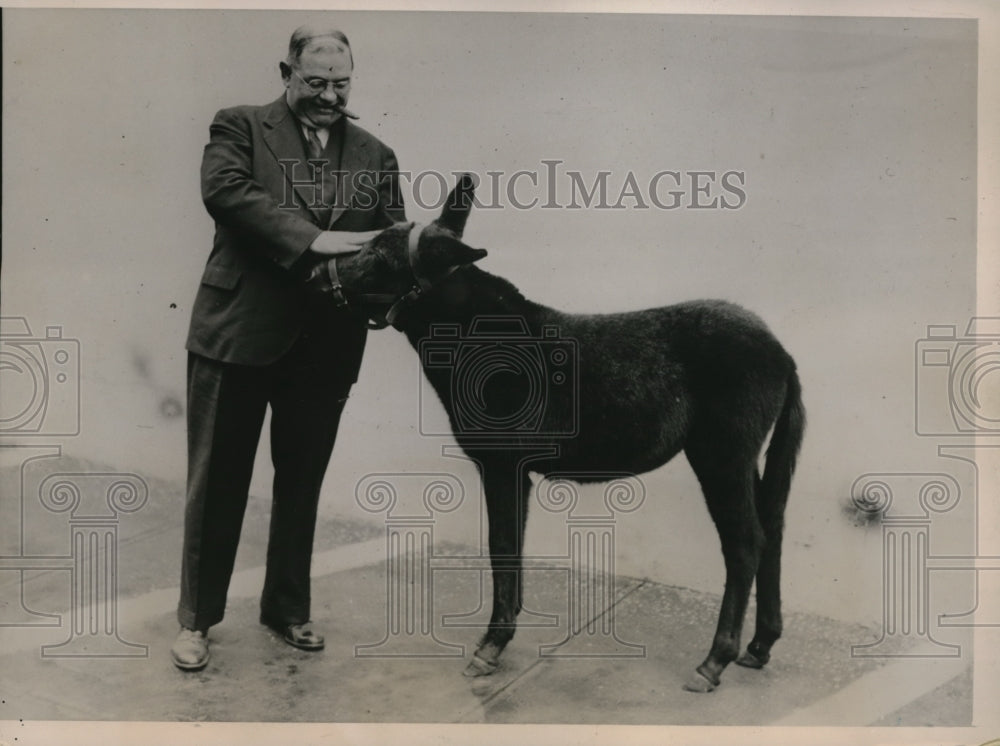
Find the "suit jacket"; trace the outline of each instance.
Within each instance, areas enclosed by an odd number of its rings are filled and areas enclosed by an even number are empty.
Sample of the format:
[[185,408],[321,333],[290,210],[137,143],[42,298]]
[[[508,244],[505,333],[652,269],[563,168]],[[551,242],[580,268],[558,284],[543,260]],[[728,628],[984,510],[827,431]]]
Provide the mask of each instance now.
[[[210,140],[204,151],[201,173],[202,198],[216,225],[214,244],[194,303],[186,349],[212,359],[246,365],[266,365],[282,357],[306,328],[316,331],[336,351],[338,376],[348,383],[356,381],[367,330],[365,320],[345,309],[317,308],[309,302],[302,280],[302,266],[319,257],[306,249],[322,230],[362,231],[383,228],[406,218],[399,189],[398,165],[393,151],[372,135],[343,118],[335,124],[324,155],[331,161],[324,167],[321,191],[306,159],[306,149],[300,125],[283,97],[265,106],[242,106],[219,111],[210,127]],[[337,167],[346,178],[333,179],[330,172]]]

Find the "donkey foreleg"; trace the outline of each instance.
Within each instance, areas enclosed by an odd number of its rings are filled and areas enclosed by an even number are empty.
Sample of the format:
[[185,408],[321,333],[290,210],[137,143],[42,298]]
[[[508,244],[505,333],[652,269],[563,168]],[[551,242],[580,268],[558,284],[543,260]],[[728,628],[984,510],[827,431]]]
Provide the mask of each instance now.
[[527,504],[531,483],[526,473],[518,474],[516,469],[496,469],[491,472],[485,469],[483,474],[489,524],[489,545],[491,558],[493,589],[493,607],[488,629],[465,671],[465,676],[480,676],[492,674],[499,665],[499,656],[515,634],[517,616],[522,609],[523,589],[523,576],[522,557]]

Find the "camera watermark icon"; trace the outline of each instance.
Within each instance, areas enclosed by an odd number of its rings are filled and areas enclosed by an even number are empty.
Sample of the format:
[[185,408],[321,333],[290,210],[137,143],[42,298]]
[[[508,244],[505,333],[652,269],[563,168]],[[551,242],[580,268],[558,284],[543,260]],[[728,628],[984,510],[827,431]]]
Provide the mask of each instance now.
[[[421,340],[418,351],[425,375],[421,375],[420,404],[420,432],[425,435],[495,438],[572,437],[579,432],[579,355],[576,339],[563,337],[558,326],[544,325],[536,335],[531,332],[524,318],[517,316],[479,316],[472,321],[466,335],[458,324],[434,324],[428,338]],[[450,428],[434,422],[428,402],[434,400],[435,394],[444,401],[452,419]]]
[[[63,571],[69,573],[69,636],[63,643],[41,646],[41,657],[129,658],[148,657],[148,647],[123,640],[118,629],[119,538],[118,531],[120,515],[136,512],[144,506],[148,498],[148,487],[142,477],[129,473],[88,472],[51,473],[42,480],[38,490],[38,499],[43,509],[53,514],[68,513],[68,553],[60,555],[48,554],[30,554],[24,551],[22,525],[20,553],[13,555],[0,555],[0,572],[13,571],[19,574],[18,605],[10,603],[0,604],[0,608],[22,610],[30,617],[29,621],[0,618],[0,627],[63,626],[61,614],[39,613],[27,608],[24,596],[25,571]],[[30,460],[22,464],[21,520],[24,520],[24,470]]]
[[[79,340],[63,337],[62,326],[46,326],[44,336],[34,336],[25,317],[4,317],[0,319],[0,456],[17,461],[20,487],[18,498],[3,500],[5,540],[0,551],[0,573],[11,573],[17,582],[0,585],[0,594],[15,593],[16,599],[0,599],[0,628],[64,627],[63,614],[33,610],[27,596],[28,575],[56,571],[69,573],[68,605],[69,611],[68,639],[60,643],[41,646],[41,657],[131,658],[148,656],[148,647],[123,640],[118,629],[119,541],[119,516],[140,510],[148,499],[148,485],[136,474],[95,471],[46,473],[46,460],[63,455],[61,446],[42,442],[3,442],[4,435],[20,440],[20,436],[75,436],[81,432]],[[37,483],[37,503],[43,511],[35,516],[68,514],[67,552],[32,553],[27,547],[29,494]]]
[[[356,487],[356,502],[368,512],[385,514],[387,570],[385,631],[380,641],[355,646],[355,656],[380,658],[463,657],[466,645],[444,639],[443,629],[488,626],[479,620],[483,599],[490,597],[485,587],[492,568],[489,553],[459,555],[434,552],[434,532],[437,521],[463,504],[465,493],[460,481],[451,474],[384,473],[367,475]],[[562,640],[538,646],[538,657],[632,658],[645,657],[646,646],[622,640],[616,629],[615,525],[619,515],[636,511],[646,498],[643,482],[633,474],[566,474],[541,481],[535,491],[536,502],[547,512],[565,515],[566,537],[562,553],[521,557],[526,580],[534,570],[558,571],[564,576],[563,595],[554,611],[536,612],[524,607],[518,620],[518,627],[551,627],[562,631]],[[468,612],[444,612],[434,607],[434,582],[447,582],[455,571],[472,571],[479,582],[478,609]],[[577,481],[606,481],[602,504],[595,507],[580,499]],[[401,496],[420,495],[422,504],[403,509]],[[585,637],[588,643],[581,653],[566,644],[578,637]]]
[[927,337],[916,342],[916,403],[915,408],[916,434],[924,436],[939,436],[1000,434],[1000,317],[974,317],[969,322],[964,335],[960,336],[955,325],[930,325],[927,329]]
[[[883,618],[882,637],[874,643],[852,646],[852,655],[863,657],[959,657],[962,646],[937,641],[932,634],[935,628],[1000,626],[978,613],[982,573],[1000,570],[1000,556],[981,552],[979,533],[979,469],[976,454],[983,455],[1000,447],[997,442],[982,442],[983,437],[1000,434],[1000,317],[972,317],[962,336],[955,325],[928,325],[926,336],[916,342],[915,369],[915,430],[918,435],[942,438],[946,443],[938,446],[938,456],[966,461],[976,473],[976,486],[970,504],[972,540],[969,550],[955,555],[933,552],[931,527],[935,521],[952,512],[962,499],[956,479],[945,473],[887,473],[862,475],[852,486],[852,499],[858,509],[878,517],[882,526]],[[935,627],[930,601],[935,571],[963,571],[972,581],[970,612],[938,613]],[[976,437],[976,441],[954,441],[954,436]]]
[[0,435],[65,436],[78,435],[80,431],[80,350],[78,340],[63,337],[61,326],[46,326],[44,336],[34,336],[25,317],[1,317],[0,322]]

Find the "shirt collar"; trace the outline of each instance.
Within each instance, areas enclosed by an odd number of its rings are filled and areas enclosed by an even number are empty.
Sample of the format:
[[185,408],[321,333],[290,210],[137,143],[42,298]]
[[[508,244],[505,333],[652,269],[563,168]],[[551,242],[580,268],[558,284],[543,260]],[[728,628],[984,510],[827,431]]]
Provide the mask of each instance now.
[[315,130],[324,148],[326,147],[330,137],[344,127],[346,118],[342,116],[335,121],[331,126],[322,128],[317,127],[312,123],[307,120],[300,118],[292,110],[292,114],[298,123],[303,134],[308,138],[308,130]]

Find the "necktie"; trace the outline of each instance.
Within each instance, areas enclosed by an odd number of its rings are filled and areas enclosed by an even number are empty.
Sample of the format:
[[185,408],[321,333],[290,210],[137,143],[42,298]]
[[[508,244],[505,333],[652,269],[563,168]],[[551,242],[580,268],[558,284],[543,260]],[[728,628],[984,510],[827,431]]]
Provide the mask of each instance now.
[[311,159],[317,159],[321,158],[323,150],[322,144],[315,129],[311,128],[307,128],[307,137],[309,149],[309,155]]
[[[317,184],[319,191],[316,196],[320,201],[309,207],[318,217],[320,226],[327,226],[330,220],[331,212],[323,196],[326,192],[325,169],[320,172],[314,172],[314,178],[320,178]],[[310,161],[322,160],[324,148],[315,128],[307,127],[306,133]],[[318,175],[323,172],[323,176]]]

